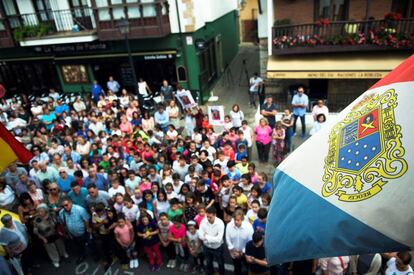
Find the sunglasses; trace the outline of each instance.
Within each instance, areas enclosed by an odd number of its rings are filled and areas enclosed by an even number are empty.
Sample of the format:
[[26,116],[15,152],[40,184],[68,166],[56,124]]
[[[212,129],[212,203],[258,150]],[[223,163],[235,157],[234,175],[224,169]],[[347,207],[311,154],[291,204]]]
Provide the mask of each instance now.
[[58,189],[56,188],[50,188],[49,191],[56,191]]
[[63,204],[62,207],[68,207],[70,205],[68,204]]
[[63,173],[67,173],[65,171],[61,171],[58,173],[62,174]]

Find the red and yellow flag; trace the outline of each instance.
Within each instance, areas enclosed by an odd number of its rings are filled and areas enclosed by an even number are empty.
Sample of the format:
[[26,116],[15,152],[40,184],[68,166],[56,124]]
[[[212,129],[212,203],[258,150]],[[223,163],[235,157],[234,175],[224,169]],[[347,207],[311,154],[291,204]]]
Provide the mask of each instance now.
[[32,153],[23,146],[23,144],[16,140],[14,136],[6,129],[2,123],[0,123],[0,172],[7,168],[11,164],[17,160],[25,164],[29,162],[33,157]]

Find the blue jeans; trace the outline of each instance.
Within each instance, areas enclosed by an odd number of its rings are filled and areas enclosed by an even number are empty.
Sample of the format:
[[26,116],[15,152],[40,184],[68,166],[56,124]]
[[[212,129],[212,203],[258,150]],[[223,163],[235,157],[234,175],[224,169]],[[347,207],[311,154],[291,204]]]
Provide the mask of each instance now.
[[302,126],[302,136],[305,136],[306,132],[305,114],[301,116],[295,115],[294,113],[293,118],[294,116],[293,130],[293,134],[297,133],[296,132],[296,124],[298,117],[300,118]]
[[224,275],[225,274],[224,261],[224,248],[223,250],[224,245],[222,244],[221,246],[216,249],[209,248],[204,245],[203,247],[205,256],[207,261],[207,265],[206,270],[207,268],[207,274],[214,274],[214,272],[213,261],[216,260],[218,264],[219,268],[219,273],[220,275]]

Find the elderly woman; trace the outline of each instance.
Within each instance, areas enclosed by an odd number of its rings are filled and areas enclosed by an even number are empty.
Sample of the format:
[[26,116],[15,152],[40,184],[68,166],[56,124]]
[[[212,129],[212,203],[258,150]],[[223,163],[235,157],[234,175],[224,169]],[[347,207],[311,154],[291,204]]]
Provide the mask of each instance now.
[[49,184],[48,189],[48,194],[45,198],[45,202],[49,208],[53,211],[53,213],[57,215],[57,213],[61,210],[61,206],[62,202],[65,197],[65,193],[61,192],[57,184],[53,182]]
[[46,204],[42,203],[37,206],[37,216],[34,220],[34,233],[43,243],[45,249],[54,266],[57,268],[60,266],[60,256],[68,259],[68,255],[66,251],[65,246],[63,241],[56,230],[57,221],[53,216],[49,214],[49,208]]

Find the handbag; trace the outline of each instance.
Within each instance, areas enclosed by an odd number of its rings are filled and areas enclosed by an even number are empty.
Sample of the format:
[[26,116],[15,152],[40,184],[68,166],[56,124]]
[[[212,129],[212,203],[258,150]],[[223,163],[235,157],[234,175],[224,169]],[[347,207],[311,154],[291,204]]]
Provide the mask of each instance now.
[[56,232],[59,237],[66,238],[67,236],[66,230],[64,225],[63,225],[59,223],[57,223],[55,229]]

